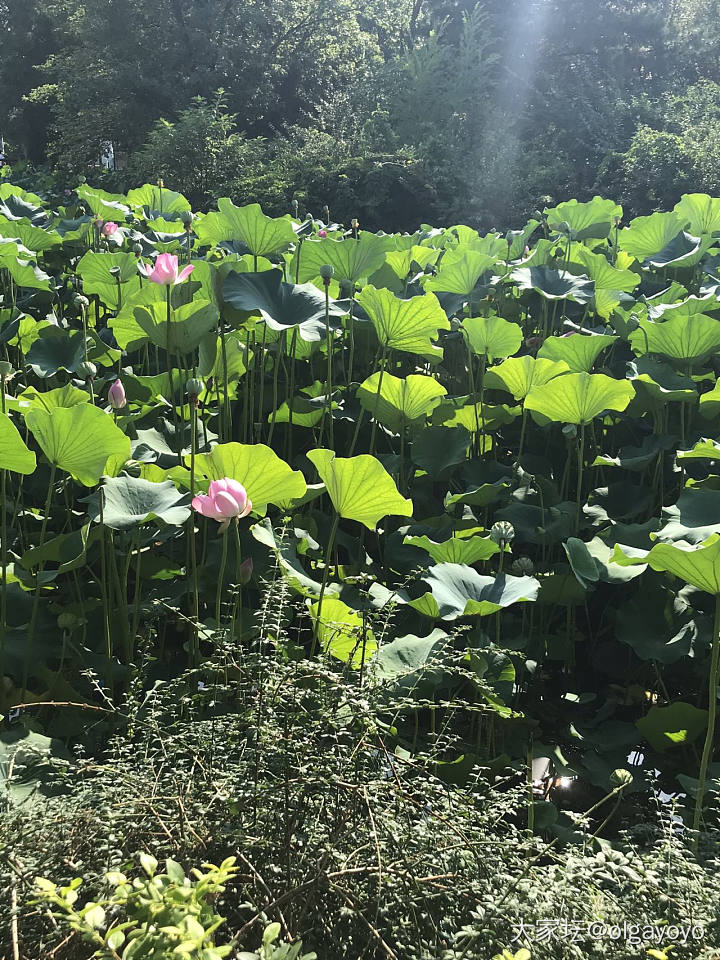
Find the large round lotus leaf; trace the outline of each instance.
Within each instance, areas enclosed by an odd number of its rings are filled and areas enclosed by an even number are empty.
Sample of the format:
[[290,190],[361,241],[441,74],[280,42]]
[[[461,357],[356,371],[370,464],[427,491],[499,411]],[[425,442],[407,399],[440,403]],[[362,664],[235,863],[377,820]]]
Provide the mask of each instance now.
[[704,438],[699,441],[689,450],[678,451],[677,455],[678,459],[706,459],[720,462],[720,443],[714,440],[708,438]]
[[244,486],[253,505],[253,513],[263,515],[270,503],[283,507],[304,496],[307,489],[305,479],[300,471],[294,470],[274,453],[272,449],[263,444],[243,444],[231,442],[215,446],[211,453],[196,455],[195,467],[197,474],[204,477],[209,481],[227,478],[235,479]]
[[0,248],[0,267],[6,268],[18,287],[49,291],[50,287],[50,276],[42,270],[35,263],[17,257],[11,252],[4,252]]
[[42,392],[31,386],[27,387],[17,398],[20,409],[27,412],[31,409],[37,409],[52,410],[58,407],[67,408],[89,402],[90,396],[87,391],[79,389],[71,384],[66,384],[65,386]]
[[[36,465],[36,456],[25,444],[18,430],[6,414],[0,412],[0,469],[8,470],[22,474],[30,474],[34,472]],[[0,509],[5,509],[3,504]]]
[[581,244],[573,244],[571,250],[571,267],[577,264],[581,271],[587,274],[594,283],[596,295],[600,291],[620,291],[632,293],[642,280],[641,275],[629,269],[619,269],[611,265],[604,255],[598,253],[594,253]]
[[411,458],[413,463],[432,477],[438,477],[446,470],[465,461],[470,440],[470,433],[463,427],[430,426],[415,434],[411,449]]
[[322,239],[307,239],[298,249],[290,266],[291,275],[295,277],[295,272],[299,258],[298,281],[303,283],[319,276],[321,267],[325,265],[333,266],[334,279],[339,282],[353,284],[374,274],[384,263],[386,254],[391,248],[392,238],[379,236],[362,230],[359,235],[359,239],[336,239],[329,237]]
[[683,219],[674,212],[659,212],[646,216],[638,217],[632,220],[629,226],[619,231],[618,242],[619,249],[626,252],[642,262],[649,257],[662,251],[682,230],[684,223]]
[[589,372],[601,352],[617,340],[616,336],[603,334],[593,335],[576,334],[558,337],[554,336],[547,338],[538,351],[538,357],[556,362],[565,362],[573,373]]
[[547,300],[558,300],[565,299],[583,304],[587,304],[591,300],[594,293],[594,283],[586,277],[577,277],[567,272],[560,272],[545,266],[519,267],[513,271],[511,276],[521,290],[534,290]]
[[633,382],[641,399],[645,394],[653,404],[664,403],[672,401],[694,402],[697,398],[697,392],[694,382],[688,377],[675,370],[666,362],[653,359],[646,355],[633,362],[628,363],[627,379]]
[[704,541],[714,533],[720,533],[720,491],[716,490],[690,487],[681,492],[675,504],[663,508],[663,516],[666,521],[665,525],[658,531],[657,538],[664,541],[674,541],[681,540],[695,544]]
[[102,296],[107,287],[113,287],[117,286],[117,281],[111,270],[119,271],[118,276],[119,281],[123,283],[138,275],[138,269],[136,257],[131,253],[98,253],[89,250],[81,259],[76,267],[76,271],[83,281],[83,290],[87,295],[96,293]]
[[43,229],[23,220],[11,220],[4,216],[0,216],[0,238],[10,238],[20,241],[21,245],[34,254],[47,250],[59,245],[61,241],[59,234],[54,230]]
[[170,324],[168,329],[166,304],[154,303],[147,306],[136,307],[133,312],[135,323],[140,330],[154,345],[167,350],[172,355],[189,353],[196,349],[204,337],[217,326],[219,313],[216,305],[206,300],[195,300],[172,311]]
[[154,184],[145,184],[140,187],[129,191],[127,195],[127,202],[134,207],[146,209],[161,214],[170,214],[190,210],[191,206],[189,202],[182,194]]
[[634,351],[639,354],[660,354],[675,360],[691,363],[697,362],[720,350],[720,320],[704,315],[698,315],[693,317],[673,316],[659,324],[649,320],[640,320],[640,328],[630,335],[630,342]]
[[472,292],[481,276],[492,269],[499,258],[462,246],[456,249],[448,251],[440,262],[438,274],[424,282],[424,286],[427,291],[433,291],[457,294],[467,298]]
[[434,294],[430,293],[405,300],[396,297],[390,290],[366,286],[356,298],[361,307],[367,312],[375,328],[380,343],[389,348],[440,360],[444,352],[430,341],[438,339],[439,331],[450,329],[450,323]]
[[521,357],[511,357],[486,371],[485,380],[485,387],[489,389],[502,389],[511,393],[516,400],[523,400],[534,386],[539,386],[569,371],[569,365],[563,361],[557,362],[541,358],[537,359],[526,355]]
[[[364,381],[357,390],[357,396],[362,407],[369,412],[380,422],[391,429],[398,431],[408,424],[430,415],[441,399],[448,391],[431,376],[412,374],[402,379],[387,373],[376,372]],[[378,397],[378,386],[381,392]]]
[[478,355],[484,355],[492,362],[498,359],[504,359],[516,353],[522,344],[522,330],[519,325],[499,317],[479,317],[464,319],[461,325],[467,336],[472,351]]
[[662,752],[673,747],[692,743],[705,730],[708,720],[708,711],[700,709],[688,703],[679,701],[664,707],[652,706],[646,716],[635,722],[638,730],[654,749]]
[[647,563],[655,570],[669,572],[700,590],[712,595],[720,595],[720,534],[715,533],[698,546],[686,542],[654,544],[650,552],[617,544],[612,559],[616,563],[629,565]]
[[695,193],[693,194],[684,194],[675,206],[674,211],[683,222],[685,227],[693,234],[697,236],[713,233],[720,230],[720,199],[711,197],[705,194]]
[[546,208],[544,211],[549,229],[568,235],[568,229],[572,238],[579,241],[586,239],[602,239],[608,237],[615,224],[617,218],[622,218],[623,209],[613,201],[596,196],[590,201],[580,202],[574,199],[561,203],[553,208]]
[[421,672],[428,666],[437,665],[448,640],[448,635],[437,627],[428,636],[405,635],[382,645],[373,661],[374,675],[377,682],[386,685],[390,684],[406,687],[414,687]]
[[406,249],[391,251],[386,254],[386,264],[400,280],[405,280],[412,271],[414,264],[422,271],[430,263],[435,263],[440,251],[424,246],[414,245]]
[[522,413],[520,407],[510,407],[506,404],[464,403],[464,398],[451,398],[437,406],[433,414],[434,423],[451,427],[463,426],[472,433],[480,431],[492,431],[510,423]]
[[[341,600],[334,597],[323,598],[317,629],[319,642],[324,651],[342,662],[347,663],[354,669],[359,669],[376,653],[378,646],[372,631],[365,626],[363,615],[349,607]],[[314,622],[318,622],[319,603],[315,602],[310,608],[312,618]]]
[[[179,492],[170,480],[158,483],[127,476],[106,479],[102,485],[103,507],[102,521],[105,525],[115,530],[127,530],[143,523],[159,521],[170,526],[180,526],[185,522],[190,514],[189,496]],[[97,508],[93,519],[100,520],[100,513]]]
[[430,592],[411,602],[412,606],[420,612],[435,619],[453,620],[465,616],[486,616],[494,613],[517,602],[534,601],[538,595],[539,583],[534,577],[515,577],[503,574],[496,577],[482,576],[469,566],[453,563],[442,563],[430,568],[425,577],[425,581],[430,588]]
[[80,200],[84,202],[96,217],[105,220],[123,222],[130,212],[130,208],[124,195],[110,193],[98,188],[91,187],[87,184],[81,184],[75,191]]
[[[269,327],[274,330],[280,331],[297,328],[298,336],[307,341],[318,341],[326,338],[325,313],[325,295],[312,284],[290,284],[283,282],[282,271],[271,270],[257,273],[243,273],[231,272],[225,280],[222,291],[223,299],[236,309],[251,312],[259,312]],[[347,313],[347,308],[331,300],[329,306],[329,315],[334,318]],[[332,326],[337,326],[337,322],[333,319]]]
[[83,346],[83,334],[79,331],[67,331],[55,326],[48,326],[41,330],[39,336],[33,343],[26,357],[28,362],[37,376],[44,379],[55,375],[61,368],[71,373],[75,372],[79,364],[83,362],[84,355]]
[[114,423],[112,417],[90,404],[79,404],[68,408],[58,407],[50,411],[35,409],[28,412],[26,422],[48,460],[61,470],[65,471],[85,486],[93,486],[107,470],[114,473],[130,458],[130,441]]
[[615,456],[608,454],[600,454],[594,460],[592,466],[609,466],[618,467],[633,472],[639,472],[644,470],[651,464],[657,460],[658,455],[672,448],[675,444],[675,436],[666,434],[656,434],[644,438],[640,446],[624,446],[620,448]]
[[720,379],[715,384],[712,390],[705,394],[701,395],[699,405],[700,414],[706,419],[714,418],[720,411]]
[[475,536],[466,538],[454,537],[441,541],[436,541],[427,536],[409,536],[404,539],[404,543],[424,550],[437,564],[446,563],[452,563],[470,566],[486,560],[500,552],[499,546],[488,536]]
[[526,409],[534,411],[552,421],[577,424],[588,423],[606,410],[623,411],[634,396],[634,390],[631,384],[624,381],[618,381],[603,374],[571,373],[550,381],[542,386],[534,387],[528,395],[525,402]]
[[218,202],[218,213],[212,212],[194,222],[194,231],[201,244],[212,244],[224,241],[240,241],[254,256],[265,256],[287,247],[296,240],[289,216],[272,219],[264,214],[259,204],[255,203],[238,208],[229,198],[220,198]]
[[386,515],[403,516],[412,516],[413,508],[412,501],[401,496],[392,478],[376,458],[367,454],[348,458],[338,458],[331,450],[318,449],[308,452],[307,457],[316,467],[336,511],[343,518],[358,521],[373,531],[378,523]]

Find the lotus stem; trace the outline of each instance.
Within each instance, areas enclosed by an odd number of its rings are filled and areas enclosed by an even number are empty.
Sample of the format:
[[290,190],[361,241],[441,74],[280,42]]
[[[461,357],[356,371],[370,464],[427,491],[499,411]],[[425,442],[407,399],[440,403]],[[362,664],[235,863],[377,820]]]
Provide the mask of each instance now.
[[340,518],[339,514],[335,512],[328,542],[325,558],[325,567],[318,602],[316,618],[311,651],[311,657],[315,652],[319,636],[322,608],[324,597],[328,583],[331,557],[334,546]]
[[[41,585],[41,577],[44,567],[44,561],[40,558],[36,575],[36,584],[30,621],[28,627],[26,648],[23,660],[22,695],[23,701],[26,694],[29,669],[29,651],[35,631]],[[51,504],[56,472],[56,464],[51,462],[50,476],[45,504],[38,549],[41,551],[44,545]],[[4,501],[3,503],[3,515],[4,513]]]
[[[193,666],[199,666],[198,624],[199,620],[199,604],[194,515],[192,509],[188,518],[188,544],[190,563],[190,572],[192,592],[191,655]],[[191,446],[190,469],[190,493],[192,499],[195,494],[195,464],[197,440],[197,399],[194,395],[190,398],[191,418]]]
[[576,532],[579,528],[580,522],[584,458],[585,430],[585,424],[580,424],[580,437],[578,445],[577,463],[576,509],[575,526]]
[[715,594],[715,609],[709,678],[708,719],[707,731],[701,758],[693,821],[693,849],[697,851],[699,840],[699,832],[707,773],[713,751],[716,721],[717,703],[717,694],[720,660],[720,594]]
[[219,630],[221,621],[221,605],[223,585],[227,558],[227,528],[222,533],[222,551],[221,560],[218,583],[216,593],[215,617],[218,630]]

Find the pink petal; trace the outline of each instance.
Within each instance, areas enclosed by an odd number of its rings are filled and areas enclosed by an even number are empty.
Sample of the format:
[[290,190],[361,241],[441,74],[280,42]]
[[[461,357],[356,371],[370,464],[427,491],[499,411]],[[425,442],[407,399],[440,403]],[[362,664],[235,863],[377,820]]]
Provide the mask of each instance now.
[[176,283],[180,283],[187,279],[194,270],[194,265],[188,265],[181,271],[177,277]]
[[211,498],[203,493],[193,498],[191,506],[194,510],[204,516],[216,519],[217,517],[214,504]]
[[219,491],[214,498],[214,505],[219,515],[225,518],[229,518],[237,516],[241,512],[241,508],[234,497],[224,491]]

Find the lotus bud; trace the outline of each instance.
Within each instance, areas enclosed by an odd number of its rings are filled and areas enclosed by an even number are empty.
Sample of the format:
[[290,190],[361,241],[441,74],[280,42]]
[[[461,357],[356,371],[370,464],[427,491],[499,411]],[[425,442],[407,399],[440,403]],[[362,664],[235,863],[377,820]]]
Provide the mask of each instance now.
[[573,440],[577,438],[577,425],[568,423],[563,426],[562,431],[563,435],[569,440]]
[[164,187],[164,180],[161,178],[159,178],[157,182],[157,186],[161,189],[165,188]]
[[534,565],[531,559],[526,556],[521,556],[514,561],[511,566],[511,570],[514,575],[519,576],[531,575],[534,571]]
[[327,231],[324,229],[319,229],[318,232],[318,237],[322,238],[326,238],[327,236]]
[[111,276],[113,276],[116,282],[120,283],[121,270],[119,266],[115,266],[110,268],[109,272]]
[[616,228],[620,226],[621,220],[621,216],[617,215],[614,218],[614,224]]
[[85,361],[80,363],[77,369],[78,374],[85,380],[90,380],[94,379],[97,373],[97,367],[91,362]]
[[631,314],[627,322],[627,328],[628,332],[633,332],[639,329],[640,325],[638,317],[634,314]]
[[298,209],[299,207],[297,199],[293,199],[291,202],[291,207],[294,218],[298,216]]
[[632,784],[634,779],[631,773],[627,769],[619,768],[614,770],[610,777],[610,785],[614,788],[624,788]]
[[514,539],[515,533],[514,528],[510,522],[506,521],[498,521],[491,526],[490,539],[499,545],[502,545],[510,542]]
[[187,229],[192,225],[194,218],[193,213],[188,210],[184,210],[179,213],[180,220]]
[[326,203],[323,207],[323,216],[326,223],[329,223],[330,218],[330,214],[328,205]]
[[72,302],[74,306],[81,310],[86,310],[89,306],[89,299],[85,296],[81,294],[77,293],[72,296]]
[[568,221],[563,221],[560,225],[560,229],[567,234],[570,234],[571,231],[571,227]]
[[126,406],[126,394],[122,383],[120,379],[116,379],[109,389],[108,394],[108,399],[113,409],[118,410]]
[[353,230],[358,230],[359,228],[359,222],[357,218],[353,218],[351,221],[351,226]]
[[320,275],[326,287],[329,285],[330,281],[334,274],[334,269],[332,265],[327,264],[323,264],[320,268]]
[[143,249],[141,244],[139,243],[134,243],[131,248],[133,253],[137,255],[142,255]]
[[203,380],[199,378],[193,378],[186,382],[186,392],[191,404],[195,407],[197,405],[198,397],[205,387]]
[[240,585],[247,585],[252,577],[254,565],[252,557],[247,557],[241,564],[238,572]]
[[14,370],[12,364],[8,361],[2,360],[4,361],[0,361],[0,380],[4,381],[12,379],[14,375]]
[[107,238],[113,236],[118,229],[118,224],[114,222],[110,221],[111,222],[105,222],[102,226],[101,233]]

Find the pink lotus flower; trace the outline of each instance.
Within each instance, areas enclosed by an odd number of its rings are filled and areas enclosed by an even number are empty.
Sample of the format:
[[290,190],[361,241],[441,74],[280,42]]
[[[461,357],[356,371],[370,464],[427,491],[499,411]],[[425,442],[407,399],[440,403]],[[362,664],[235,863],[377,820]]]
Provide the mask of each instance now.
[[178,259],[175,255],[164,253],[157,256],[153,267],[141,263],[138,268],[150,281],[163,286],[175,285],[184,282],[194,270],[194,265],[188,265],[178,272]]
[[225,478],[210,482],[208,495],[200,494],[192,499],[192,508],[202,515],[217,520],[221,525],[221,530],[225,530],[232,519],[241,519],[249,514],[252,508],[252,502],[248,499],[246,491],[242,484],[230,478]]
[[318,237],[323,238],[327,237],[327,231],[324,229],[319,229],[318,232]]
[[120,379],[116,379],[109,389],[108,394],[108,399],[113,409],[118,410],[122,408],[126,405],[126,394],[122,383]]
[[102,227],[101,233],[106,237],[111,237],[118,229],[117,223],[113,222],[105,222]]

